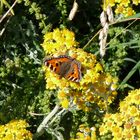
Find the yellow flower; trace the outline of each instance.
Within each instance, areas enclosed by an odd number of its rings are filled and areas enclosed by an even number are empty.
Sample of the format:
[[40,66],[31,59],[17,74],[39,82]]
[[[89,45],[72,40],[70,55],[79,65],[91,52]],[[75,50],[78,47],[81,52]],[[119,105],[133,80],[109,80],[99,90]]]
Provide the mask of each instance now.
[[115,96],[117,95],[117,92],[116,91],[112,91],[112,95]]
[[68,29],[64,29],[63,31],[62,29],[62,34],[66,40],[73,40],[71,41],[75,40],[75,36],[73,32],[69,31]]
[[90,128],[85,124],[81,124],[79,127],[79,131],[81,132],[77,132],[76,135],[76,139],[72,139],[72,138],[69,140],[96,140],[96,131],[95,127]]
[[65,29],[61,31],[62,30],[56,29],[53,30],[55,31],[45,34],[44,37],[44,41],[42,45],[43,48],[46,54],[57,53],[58,51],[62,53],[65,53],[68,48],[69,50],[72,46],[76,46],[77,44],[77,43],[74,39],[74,33],[69,31],[70,30]]
[[62,34],[60,30],[58,29],[54,29],[53,34],[53,41],[54,39],[57,43],[57,40],[59,43],[59,39],[63,38],[62,37]]
[[117,7],[115,11],[116,14],[120,14],[124,13],[125,7],[122,5],[117,5]]
[[84,132],[85,133],[90,133],[90,128],[89,127],[85,127]]
[[129,103],[130,104],[134,104],[139,105],[140,103],[140,90],[134,90],[129,93],[129,96],[126,97],[125,101]]
[[121,132],[121,128],[117,126],[113,126],[112,129],[112,133],[114,134],[119,132],[120,130]]
[[109,6],[113,7],[115,4],[115,0],[106,0],[103,6],[105,7],[102,9],[107,10],[105,9]]
[[26,129],[26,128],[28,125],[25,120],[13,120],[8,123],[4,125],[0,126],[0,130],[2,129],[4,130],[0,131],[0,139],[3,140],[25,140],[29,139],[27,140],[32,140],[32,134],[27,130]]
[[116,90],[117,89],[117,85],[116,84],[112,84],[110,88],[112,91]]
[[135,14],[135,12],[131,7],[127,7],[129,8],[126,8],[124,14],[126,17],[131,16]]
[[99,129],[100,135],[105,135],[103,134],[107,133],[107,129],[103,126],[102,125]]
[[140,120],[139,122],[140,118],[140,116],[135,122],[136,132],[139,137],[140,135]]
[[135,135],[132,129],[128,130],[124,129],[123,134],[125,139],[128,140],[133,140],[134,139],[134,135]]
[[130,0],[121,0],[120,3],[120,5],[124,5],[126,8],[130,2]]
[[128,109],[128,105],[124,102],[120,102],[120,111],[122,112],[126,112]]
[[91,140],[96,140],[96,129],[97,128],[93,127],[91,129]]
[[108,72],[107,75],[105,79],[106,84],[109,85],[112,83],[112,77]]
[[[75,48],[78,43],[75,40],[75,34],[67,29],[59,30],[61,29],[55,29],[52,33],[47,33],[44,37],[44,41],[42,44],[42,46],[44,50],[46,55],[55,56],[63,55],[66,54],[71,57],[74,58],[81,63],[81,72],[83,76],[82,77],[81,81],[77,83],[71,81],[64,78],[60,79],[58,74],[56,74],[50,70],[50,69],[45,66],[45,72],[46,88],[50,90],[57,90],[58,92],[58,96],[57,96],[60,101],[60,103],[63,107],[67,108],[71,99],[73,99],[73,104],[77,105],[77,109],[82,109],[85,111],[89,111],[91,108],[87,106],[87,103],[95,103],[97,104],[104,109],[105,109],[106,99],[107,96],[108,98],[108,103],[111,103],[116,95],[110,92],[110,87],[112,83],[112,88],[115,93],[116,84],[112,79],[115,79],[109,74],[103,73],[103,69],[100,63],[98,63],[95,55],[88,53],[80,49]],[[105,82],[105,78],[106,80],[109,76],[111,80],[109,83]],[[66,91],[66,94],[62,93]]]
[[91,140],[91,137],[89,136],[85,136],[84,140]]
[[137,100],[140,97],[136,96],[140,94],[140,89],[135,89],[137,90],[130,91],[128,95],[124,101],[120,102],[120,112],[115,114],[106,114],[103,121],[104,122],[100,127],[99,132],[100,130],[100,135],[104,135],[105,134],[109,131],[112,133],[113,139],[117,140],[120,139],[128,139],[126,140],[134,139],[134,135],[135,137],[139,137],[140,135],[139,131],[140,129],[140,123],[139,118],[140,120],[139,114],[140,112],[137,104],[135,104],[134,99],[135,96]]
[[129,129],[127,130],[132,129],[132,124],[128,122],[124,125],[124,129]]
[[[7,134],[6,136],[1,139],[3,140],[14,140],[15,139],[16,140],[14,134],[10,133],[12,134]],[[17,140],[19,140],[18,138]]]
[[115,11],[116,14],[120,14],[124,16],[125,17],[127,17],[135,14],[135,12],[132,8],[133,5],[138,5],[140,2],[140,0],[132,0],[134,1],[126,0],[106,0],[105,2],[104,0],[103,8],[105,11],[108,6],[115,7],[116,8]]
[[61,100],[61,104],[63,108],[68,108],[69,104],[69,102],[67,98],[63,98],[63,100]]
[[[84,134],[80,132],[79,131],[76,135],[76,136],[78,139],[84,138]],[[83,139],[83,140],[84,140],[85,139]]]
[[133,2],[132,0],[133,4],[138,5],[140,2],[140,0],[133,0]]
[[135,105],[139,105],[140,103],[140,94],[135,94],[137,95],[132,95],[132,101],[130,102],[137,104]]
[[105,113],[104,119],[105,121],[111,118],[112,116],[112,115],[107,113],[106,115]]
[[140,113],[139,109],[133,105],[134,106],[130,106],[128,111],[130,112],[128,112],[131,116],[135,117],[133,116],[138,116]]
[[113,127],[114,125],[113,121],[107,121],[106,124],[108,127]]
[[[51,41],[52,41],[53,37],[53,33],[51,32],[50,32],[44,35],[44,42]],[[45,47],[44,45],[43,47]]]
[[95,71],[98,72],[103,72],[103,68],[100,63],[97,63],[95,67]]
[[112,118],[113,120],[117,125],[118,126],[122,126],[124,118],[123,117],[120,113],[115,113],[117,114],[112,114]]
[[66,92],[65,94],[64,90],[60,90],[58,93],[58,99],[62,99],[66,97]]

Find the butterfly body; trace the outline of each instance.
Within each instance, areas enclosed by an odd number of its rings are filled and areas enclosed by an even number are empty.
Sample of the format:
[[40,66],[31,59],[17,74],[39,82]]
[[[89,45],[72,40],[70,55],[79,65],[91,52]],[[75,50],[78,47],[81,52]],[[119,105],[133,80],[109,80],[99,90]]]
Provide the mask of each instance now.
[[64,77],[69,80],[76,82],[79,82],[81,79],[81,66],[80,62],[71,57],[65,55],[61,55],[61,56],[49,58],[44,60],[45,65],[51,69],[53,71],[59,75],[60,75],[60,78]]

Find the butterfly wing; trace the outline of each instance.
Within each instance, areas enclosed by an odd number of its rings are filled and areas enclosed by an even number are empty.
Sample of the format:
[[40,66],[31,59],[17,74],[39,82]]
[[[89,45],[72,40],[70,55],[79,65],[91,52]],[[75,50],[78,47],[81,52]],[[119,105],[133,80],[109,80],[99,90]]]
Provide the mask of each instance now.
[[62,55],[63,56],[48,58],[50,59],[45,59],[44,64],[45,62],[45,65],[51,69],[51,70],[60,75],[60,77],[64,77],[69,80],[76,82],[79,82],[81,79],[81,66],[80,62],[79,62],[76,60],[68,56]]
[[[45,60],[44,62],[46,66],[50,68],[51,70],[58,74],[62,77],[65,75],[66,71],[66,69],[65,71],[66,67],[68,67],[68,65],[71,60],[72,62],[72,58],[64,55],[58,57],[54,57],[46,59]],[[68,70],[69,68],[67,68]]]
[[76,61],[78,60],[74,60],[71,62],[71,66],[69,70],[65,75],[64,77],[69,80],[76,82],[79,82],[81,79],[81,66],[80,62]]

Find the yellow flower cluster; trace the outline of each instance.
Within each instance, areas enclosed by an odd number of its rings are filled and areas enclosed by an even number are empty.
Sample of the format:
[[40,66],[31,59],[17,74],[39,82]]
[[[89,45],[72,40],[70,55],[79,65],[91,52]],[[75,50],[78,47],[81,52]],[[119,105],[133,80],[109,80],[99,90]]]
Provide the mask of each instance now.
[[131,16],[135,14],[135,12],[132,7],[133,5],[138,6],[136,5],[140,4],[140,0],[106,0],[104,4],[104,6],[105,10],[107,6],[115,7],[115,13],[118,14],[122,14],[126,17]]
[[100,63],[96,61],[96,56],[92,54],[84,52],[82,49],[78,49],[75,47],[78,43],[75,41],[75,37],[73,32],[72,32],[67,29],[59,30],[60,29],[56,29],[52,32],[48,33],[44,36],[44,41],[42,45],[46,55],[55,56],[64,55],[64,54],[74,58],[80,62],[81,64],[82,79],[79,83],[73,82],[64,78],[60,79],[58,75],[53,72],[48,68],[44,65],[46,84],[46,88],[50,90],[57,90],[58,92],[58,98],[62,107],[66,108],[71,107],[76,107],[77,109],[81,109],[85,111],[89,111],[90,109],[90,105],[91,103],[95,103],[99,105],[102,109],[105,109],[108,103],[110,104],[116,96],[117,92],[115,91],[117,87],[116,82],[117,84],[117,79],[112,77],[110,74],[106,73],[103,72],[103,69]]
[[120,112],[115,114],[106,114],[104,118],[104,122],[101,126],[99,130],[100,131],[100,135],[104,135],[106,133],[111,132],[113,137],[113,140],[121,140],[123,139],[128,140],[132,140],[140,138],[140,89],[135,89],[137,90],[130,91],[128,96],[123,100],[125,101],[120,102]]
[[77,132],[76,137],[75,139],[73,138],[69,139],[71,140],[96,140],[96,131],[95,127],[90,128],[84,124],[81,124],[79,127],[79,132]]
[[69,49],[71,49],[71,46],[76,46],[78,44],[75,40],[75,36],[74,33],[69,31],[70,30],[65,29],[60,31],[59,29],[56,29],[52,32],[50,32],[44,35],[44,41],[42,45],[44,49],[45,53],[45,54],[49,55],[54,54],[60,55],[65,54],[65,52]]
[[27,121],[21,120],[13,120],[11,121],[7,124],[3,125],[0,125],[0,140],[32,140],[32,135],[30,131],[26,130],[26,127],[28,127],[28,123],[25,122]]

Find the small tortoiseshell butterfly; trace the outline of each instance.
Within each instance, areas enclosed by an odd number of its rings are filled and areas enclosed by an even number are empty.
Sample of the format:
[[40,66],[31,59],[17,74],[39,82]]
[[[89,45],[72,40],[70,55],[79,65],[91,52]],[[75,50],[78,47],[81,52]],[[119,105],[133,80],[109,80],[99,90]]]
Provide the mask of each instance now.
[[64,77],[65,78],[72,81],[77,82],[79,82],[81,79],[81,63],[73,58],[65,55],[61,55],[61,56],[49,58],[44,60],[45,65],[51,69],[53,71],[59,75],[60,75],[60,78]]

